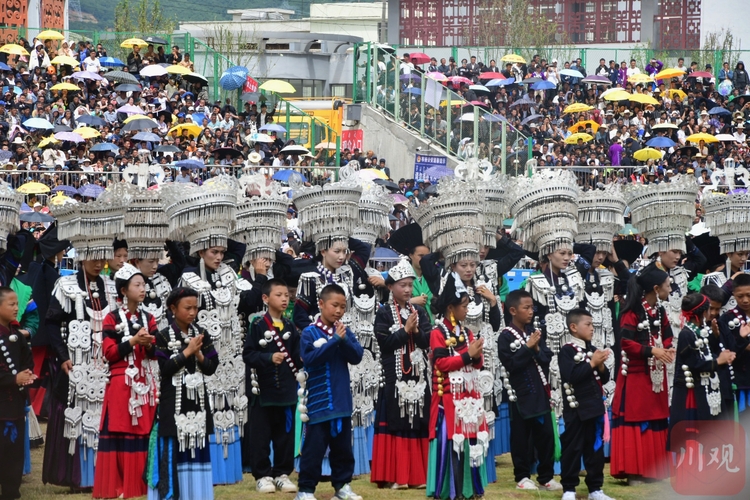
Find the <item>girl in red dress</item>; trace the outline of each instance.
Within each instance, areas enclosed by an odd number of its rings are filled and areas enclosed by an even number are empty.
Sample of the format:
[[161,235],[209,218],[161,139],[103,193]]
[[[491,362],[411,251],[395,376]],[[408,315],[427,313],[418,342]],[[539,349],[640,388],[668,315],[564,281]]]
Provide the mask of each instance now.
[[668,431],[669,401],[666,364],[674,362],[675,351],[672,347],[672,332],[667,314],[659,302],[668,299],[670,291],[670,277],[653,262],[631,277],[621,318],[622,356],[620,372],[612,406],[612,447],[610,473],[614,478],[627,478],[630,484],[636,484],[645,478],[658,480],[669,477],[669,466],[666,445]]
[[155,352],[154,345],[157,326],[153,316],[139,309],[146,292],[144,277],[136,267],[126,263],[115,273],[117,291],[124,304],[107,315],[103,322],[102,352],[109,363],[110,377],[104,397],[93,491],[93,498],[130,498],[147,495],[147,486],[143,479],[147,457],[149,437],[155,417],[158,400],[158,365],[154,359]]

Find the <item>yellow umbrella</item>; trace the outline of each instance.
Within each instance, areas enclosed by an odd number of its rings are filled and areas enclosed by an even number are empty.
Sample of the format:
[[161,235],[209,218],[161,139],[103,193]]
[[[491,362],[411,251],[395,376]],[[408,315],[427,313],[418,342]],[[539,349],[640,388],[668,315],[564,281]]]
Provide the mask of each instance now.
[[293,93],[297,91],[290,83],[280,80],[269,80],[260,85],[259,89],[279,93]]
[[0,47],[0,52],[1,52],[13,55],[28,56],[29,52],[23,47],[17,44],[6,44]]
[[42,139],[38,145],[39,148],[43,148],[47,146],[53,144],[57,144],[61,142],[52,135],[50,135],[50,136],[43,139]]
[[591,128],[594,133],[596,133],[600,127],[598,123],[592,120],[583,120],[585,121],[580,121],[573,123],[574,124],[567,129],[574,134],[582,126],[584,130],[587,128]]
[[691,135],[686,138],[687,141],[692,142],[698,143],[702,140],[706,143],[715,143],[720,141],[714,136],[706,133],[697,133]]
[[680,101],[684,100],[687,96],[685,92],[679,89],[668,89],[667,94],[671,97],[669,98],[675,99],[675,95]]
[[57,90],[64,91],[62,90],[75,91],[79,91],[80,89],[79,87],[73,84],[66,82],[61,82],[49,88],[52,90]]
[[575,113],[580,112],[585,112],[594,109],[592,106],[587,105],[583,103],[575,103],[568,106],[564,109],[563,114]]
[[604,96],[604,100],[609,101],[616,101],[627,100],[633,95],[623,90],[619,90],[610,93]]
[[567,144],[576,144],[580,138],[583,142],[587,142],[592,140],[595,138],[591,135],[586,133],[575,133],[566,138],[564,142]]
[[60,205],[62,204],[68,200],[70,200],[70,197],[66,196],[61,192],[63,191],[59,191],[56,195],[50,198],[48,204],[51,205]]
[[188,123],[183,123],[185,124],[180,124],[173,127],[168,131],[168,134],[175,132],[179,135],[182,135],[183,130],[187,130],[190,135],[197,137],[200,133],[202,131],[202,127],[201,127],[196,124]]
[[662,153],[656,149],[647,147],[637,151],[632,156],[637,160],[642,161],[646,161],[650,159],[658,160],[662,158]]
[[170,65],[165,68],[167,72],[168,73],[172,74],[185,75],[191,73],[190,69],[186,67],[178,65]]
[[131,48],[135,46],[144,47],[148,47],[149,43],[141,39],[137,38],[129,38],[122,42],[120,46],[123,48]]
[[[450,100],[450,104],[452,107],[457,106],[461,106],[468,102],[464,100],[455,99],[451,99],[453,100]],[[439,105],[440,107],[444,107],[448,106],[448,100],[442,100]]]
[[387,181],[388,177],[382,170],[371,168],[367,168],[369,169],[364,169],[359,171],[362,178],[371,179],[379,178]]
[[81,63],[74,58],[69,56],[60,55],[50,60],[51,64],[60,65],[67,65],[73,67],[77,66]]
[[36,37],[41,40],[63,40],[65,39],[64,35],[56,31],[52,30],[47,30],[40,32]]
[[101,136],[101,133],[95,129],[90,127],[79,127],[73,131],[78,134],[85,139],[90,139]]
[[668,68],[663,70],[656,74],[654,78],[658,80],[663,79],[669,79],[681,76],[685,74],[685,71],[677,68]]
[[133,120],[140,119],[153,119],[143,114],[136,114],[130,116],[123,121],[124,124],[126,124]]
[[48,186],[39,182],[29,182],[20,186],[17,191],[24,194],[30,194],[47,193],[51,190]]
[[628,98],[632,102],[636,102],[644,104],[658,105],[659,101],[651,96],[644,94],[633,94]]
[[522,57],[519,55],[513,54],[509,54],[502,57],[500,61],[515,63],[525,64],[526,60]]
[[654,80],[651,76],[644,74],[635,74],[628,77],[628,81],[632,83],[640,83],[653,82]]

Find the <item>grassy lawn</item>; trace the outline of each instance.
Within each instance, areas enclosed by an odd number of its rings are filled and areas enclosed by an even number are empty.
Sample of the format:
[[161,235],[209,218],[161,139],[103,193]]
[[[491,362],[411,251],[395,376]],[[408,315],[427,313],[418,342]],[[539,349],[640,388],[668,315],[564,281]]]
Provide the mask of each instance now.
[[[41,476],[43,448],[32,449],[32,473],[24,478],[21,492],[24,500],[47,500],[54,497],[60,497],[66,500],[91,499],[91,494],[71,494],[68,489],[42,484]],[[513,478],[510,455],[506,454],[496,458],[498,481],[488,486],[485,496],[488,499],[560,499],[561,492],[524,492],[516,490]],[[637,500],[651,498],[667,498],[666,491],[670,490],[668,481],[635,487],[631,487],[608,476],[606,467],[604,491],[610,496],[618,500]],[[369,481],[367,477],[362,477],[352,482],[353,490],[368,500],[394,499],[405,500],[420,500],[425,498],[424,490],[393,491],[386,489],[379,489]],[[255,492],[255,480],[247,473],[243,482],[236,485],[215,487],[215,495],[216,499],[235,500],[251,500],[264,498],[269,500],[275,498],[292,500],[293,496],[289,494],[262,495]],[[316,496],[321,500],[327,500],[334,494],[330,483],[324,483],[319,488]],[[587,498],[587,492],[582,477],[582,483],[578,490],[578,498]]]

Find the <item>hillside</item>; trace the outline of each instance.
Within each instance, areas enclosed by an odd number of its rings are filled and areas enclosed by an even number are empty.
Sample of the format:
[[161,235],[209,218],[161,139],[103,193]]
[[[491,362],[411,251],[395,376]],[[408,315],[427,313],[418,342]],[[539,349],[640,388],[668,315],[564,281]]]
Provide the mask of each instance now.
[[[177,22],[184,21],[199,21],[225,20],[231,18],[226,14],[227,10],[272,7],[287,9],[296,11],[300,17],[308,16],[310,3],[333,3],[338,0],[204,0],[197,2],[190,0],[161,0],[161,4],[167,16],[174,18]],[[71,14],[70,28],[74,30],[105,30],[112,29],[113,25],[114,9],[118,2],[117,0],[80,0],[82,12],[86,20],[90,20],[92,15],[97,23],[74,21]],[[364,0],[345,0],[351,2],[362,1]]]

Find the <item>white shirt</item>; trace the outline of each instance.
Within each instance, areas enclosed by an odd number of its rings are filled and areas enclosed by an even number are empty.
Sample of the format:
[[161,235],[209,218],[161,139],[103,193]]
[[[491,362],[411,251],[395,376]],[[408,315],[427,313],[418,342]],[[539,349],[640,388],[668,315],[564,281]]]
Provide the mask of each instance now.
[[101,70],[101,64],[98,58],[94,59],[89,56],[83,61],[84,70],[92,72],[97,73]]
[[630,67],[628,67],[626,73],[628,77],[632,76],[633,75],[640,74],[641,72],[639,68],[635,67],[636,68]]

